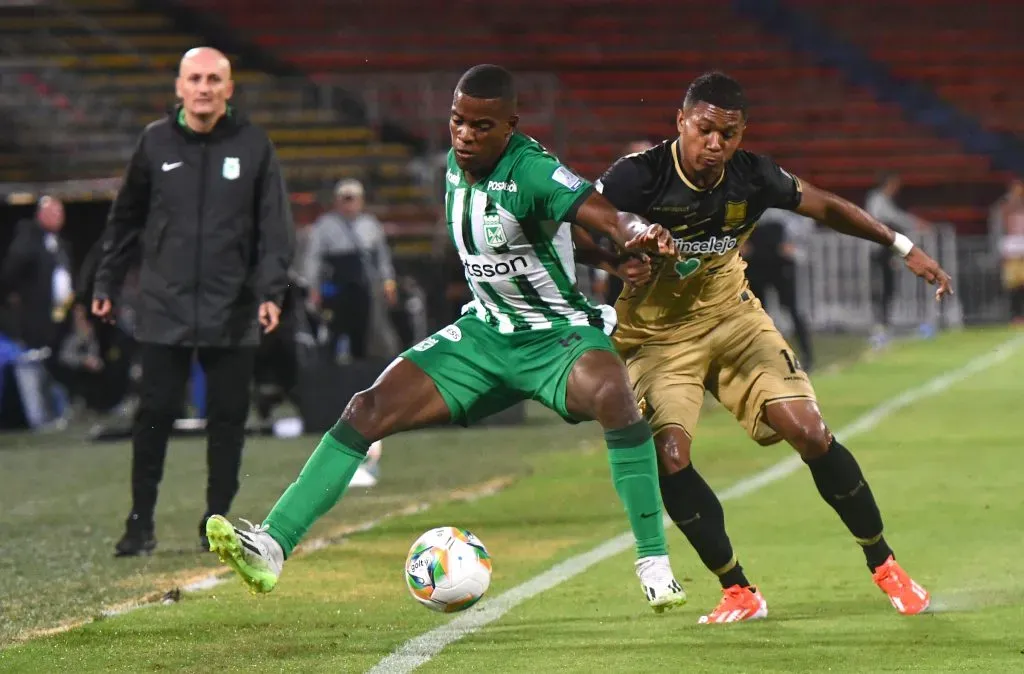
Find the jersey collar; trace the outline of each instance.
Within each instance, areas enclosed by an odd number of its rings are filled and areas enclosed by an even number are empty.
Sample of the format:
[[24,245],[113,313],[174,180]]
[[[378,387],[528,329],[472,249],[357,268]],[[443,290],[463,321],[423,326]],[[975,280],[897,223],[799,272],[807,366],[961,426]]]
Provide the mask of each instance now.
[[708,188],[701,188],[696,186],[687,178],[682,169],[679,157],[680,150],[678,138],[671,144],[671,151],[674,164],[677,175],[687,187],[696,192],[701,192],[716,188],[723,182],[727,168],[723,166],[723,171],[716,183]]

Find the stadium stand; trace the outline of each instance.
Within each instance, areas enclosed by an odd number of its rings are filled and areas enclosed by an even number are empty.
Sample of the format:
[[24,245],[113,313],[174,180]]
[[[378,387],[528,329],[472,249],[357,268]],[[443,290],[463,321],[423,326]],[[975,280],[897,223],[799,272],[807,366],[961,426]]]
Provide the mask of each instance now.
[[[19,67],[5,66],[37,99],[22,101],[23,111],[50,97],[59,97],[61,106],[72,109],[64,115],[80,118],[75,126],[65,127],[69,136],[79,139],[75,167],[62,164],[70,177],[119,175],[139,130],[173,104],[172,78],[181,54],[191,46],[216,43],[211,37],[183,31],[171,14],[162,12],[154,3],[135,3],[130,0],[74,0],[56,5],[2,8],[0,44],[5,52],[21,56]],[[405,171],[413,150],[403,143],[381,142],[378,134],[339,106],[341,92],[328,91],[334,98],[324,96],[325,88],[312,86],[308,80],[275,76],[254,67],[226,49],[235,64],[236,102],[271,135],[277,146],[292,190],[316,190],[348,176],[361,179],[371,191],[378,190],[392,199],[423,200]],[[82,152],[82,139],[90,139],[89,152]],[[99,146],[101,139],[109,142],[103,152]],[[109,115],[99,115],[96,110],[107,110]],[[51,130],[63,127],[52,123]]]
[[1000,172],[962,175],[957,180],[920,189],[918,197],[929,205],[919,213],[933,219],[954,215],[962,233],[986,231],[987,205],[1003,193],[1007,181],[1024,170],[1023,117],[1024,91],[1019,84],[1024,66],[1024,51],[1016,35],[1018,4],[1001,0],[967,5],[943,0],[932,2],[906,0],[844,4],[829,3],[819,0],[738,2],[749,12],[767,19],[781,32],[790,31],[795,42],[825,52],[820,55],[848,70],[851,76],[870,85],[881,97],[899,104],[916,121],[978,153],[991,157]]
[[18,182],[30,179],[33,172],[32,168],[33,162],[31,158],[24,153],[22,148],[6,137],[0,137],[0,182]]
[[[849,85],[838,71],[816,65],[807,55],[793,50],[783,37],[771,34],[724,3],[707,4],[681,21],[679,5],[669,0],[638,0],[627,17],[616,3],[528,0],[492,13],[477,12],[469,3],[454,2],[424,14],[415,0],[392,0],[388,5],[389,22],[380,22],[380,8],[353,1],[309,0],[301,13],[269,0],[194,0],[189,4],[224,14],[243,35],[314,76],[329,77],[336,73],[457,72],[478,61],[497,61],[517,71],[555,71],[561,83],[555,115],[570,131],[561,146],[547,135],[559,129],[525,124],[526,129],[557,148],[579,169],[593,178],[632,139],[672,135],[674,111],[686,81],[704,69],[720,68],[741,79],[748,91],[753,109],[746,147],[773,154],[783,165],[806,179],[858,199],[883,170],[900,172],[909,187],[944,192],[949,185],[975,182],[990,186],[1001,179],[986,156],[965,151],[956,142],[910,122],[898,105],[879,102],[871,91]],[[971,204],[948,199],[927,215],[975,229],[985,219],[982,211]],[[465,24],[472,17],[473,27],[439,48],[435,37]]]
[[1024,46],[1020,38],[1019,2],[1008,0],[979,4],[942,0],[869,0],[853,3],[838,3],[819,0],[789,0],[793,7],[813,14],[844,40],[865,48],[872,58],[887,65],[896,77],[926,84],[947,101],[976,118],[991,130],[1024,135]]
[[[917,193],[929,206],[916,212],[975,231],[985,220],[984,202],[1008,176],[992,169],[990,158],[909,120],[898,104],[879,101],[875,92],[849,83],[841,71],[824,65],[724,2],[679,19],[679,7],[669,0],[638,0],[628,17],[607,2],[527,0],[485,16],[465,2],[452,2],[425,15],[414,0],[389,0],[387,24],[380,22],[381,8],[350,0],[307,0],[302,11],[268,0],[188,0],[181,4],[127,0],[72,0],[54,5],[1,9],[0,48],[8,56],[0,70],[5,83],[16,82],[22,98],[36,96],[51,117],[27,123],[35,163],[16,162],[19,175],[63,169],[77,177],[118,174],[128,149],[123,140],[171,103],[167,81],[184,48],[219,39],[182,22],[170,6],[215,16],[236,33],[224,44],[252,44],[300,75],[287,77],[233,51],[239,101],[275,138],[294,190],[318,189],[344,176],[363,179],[375,201],[406,207],[401,218],[427,218],[417,206],[431,202],[429,183],[409,175],[422,148],[443,148],[446,100],[457,73],[476,61],[496,61],[510,66],[528,82],[523,126],[592,178],[632,140],[673,134],[673,112],[686,81],[707,68],[720,68],[738,77],[748,90],[753,112],[745,146],[768,153],[796,174],[858,200],[883,170],[902,173],[912,207]],[[791,0],[790,5],[824,17],[829,28],[869,46],[870,54],[892,65],[895,75],[920,78],[996,131],[1022,124],[1020,96],[1006,80],[1024,53],[997,7],[954,22],[947,18],[921,23],[899,21],[920,6],[920,0],[844,5],[813,0]],[[950,55],[929,27],[961,41],[976,58],[969,60]],[[439,47],[434,35],[448,33],[472,14],[474,27]],[[893,42],[893,29],[870,19],[884,10],[901,27],[900,42]],[[12,95],[5,91],[0,109],[20,123]],[[417,144],[383,133],[387,124],[401,126]],[[338,102],[354,94],[366,114],[356,115]],[[39,161],[71,152],[74,162]],[[425,170],[437,168],[428,156]]]
[[130,134],[123,126],[124,116],[103,100],[89,94],[79,80],[64,69],[64,65],[74,57],[74,51],[53,32],[51,25],[62,25],[59,17],[47,6],[29,8],[4,6],[0,11],[0,104],[9,140],[19,158],[17,171],[4,171],[4,181],[52,180],[66,178],[85,178],[106,175],[112,167],[122,167],[130,152],[132,142]]

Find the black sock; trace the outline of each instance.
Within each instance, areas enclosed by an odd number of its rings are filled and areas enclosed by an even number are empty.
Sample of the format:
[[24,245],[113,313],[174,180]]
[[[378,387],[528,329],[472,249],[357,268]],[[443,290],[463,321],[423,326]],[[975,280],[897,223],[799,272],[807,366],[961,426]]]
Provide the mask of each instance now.
[[894,553],[883,538],[883,524],[878,506],[858,464],[852,454],[833,437],[828,450],[824,455],[806,462],[821,496],[835,511],[863,549],[869,569],[873,571]]
[[706,567],[718,575],[723,588],[739,585],[745,587],[750,585],[734,554],[731,544],[725,529],[724,512],[718,497],[691,464],[684,469],[671,475],[660,477],[660,481],[663,503],[669,515],[691,544]]

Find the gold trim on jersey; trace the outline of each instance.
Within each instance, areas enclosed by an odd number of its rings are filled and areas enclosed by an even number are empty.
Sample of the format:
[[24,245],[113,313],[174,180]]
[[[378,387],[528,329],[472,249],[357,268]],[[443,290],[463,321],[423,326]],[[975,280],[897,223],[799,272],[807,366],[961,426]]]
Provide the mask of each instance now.
[[679,159],[679,150],[678,146],[679,142],[677,138],[671,145],[671,152],[676,172],[678,176],[688,188],[698,192],[702,192],[709,189],[713,189],[722,183],[725,177],[725,168],[718,180],[710,188],[700,188],[693,184],[685,175],[682,169]]

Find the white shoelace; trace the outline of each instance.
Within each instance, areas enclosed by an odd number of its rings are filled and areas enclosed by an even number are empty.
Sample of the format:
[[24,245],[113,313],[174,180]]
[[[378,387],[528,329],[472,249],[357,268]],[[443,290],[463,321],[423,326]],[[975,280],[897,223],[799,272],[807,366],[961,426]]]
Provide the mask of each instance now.
[[246,524],[249,528],[249,532],[258,534],[267,533],[268,529],[265,525],[261,524],[259,525],[255,525],[248,520],[243,518],[239,518],[240,521]]

